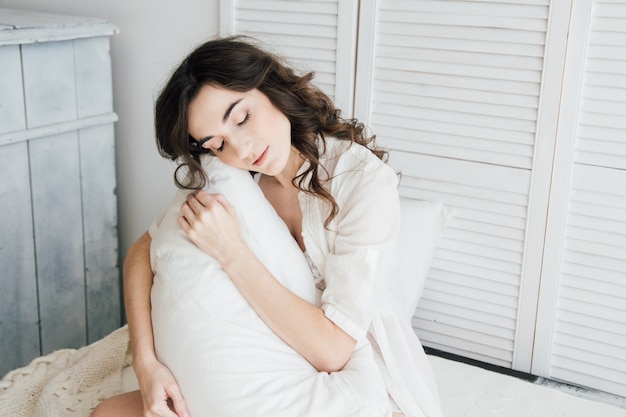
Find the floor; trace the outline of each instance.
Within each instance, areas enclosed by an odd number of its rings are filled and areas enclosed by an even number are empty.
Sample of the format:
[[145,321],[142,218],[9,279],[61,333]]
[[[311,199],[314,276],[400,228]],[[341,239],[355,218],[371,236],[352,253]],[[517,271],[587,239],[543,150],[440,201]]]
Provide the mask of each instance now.
[[454,360],[433,355],[429,356],[439,387],[444,417],[626,417],[626,405],[623,398],[588,390],[573,387],[540,378],[533,380],[529,380],[497,372]]

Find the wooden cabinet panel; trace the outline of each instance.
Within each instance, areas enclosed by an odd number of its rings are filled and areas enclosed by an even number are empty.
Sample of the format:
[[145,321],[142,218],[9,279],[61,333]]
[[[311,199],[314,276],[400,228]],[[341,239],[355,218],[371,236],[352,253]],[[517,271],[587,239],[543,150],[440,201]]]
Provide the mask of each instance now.
[[110,61],[109,40],[106,36],[92,38],[73,40],[76,83],[77,114],[79,118],[94,116],[112,111],[113,107],[111,65]]
[[81,347],[85,342],[85,293],[81,201],[78,140],[76,131],[29,141],[35,242],[37,257],[37,274],[41,328],[42,354],[64,347]]
[[22,84],[22,75],[20,61],[20,50],[19,46],[13,45],[0,46],[0,80],[0,133],[23,130],[25,127],[24,102]]
[[103,337],[120,324],[120,285],[118,269],[118,254],[117,245],[111,243],[117,241],[117,211],[114,136],[113,124],[109,124],[79,130],[81,185],[85,272],[87,335],[87,341],[91,343]]
[[0,209],[0,348],[4,356],[0,364],[0,376],[12,369],[26,364],[35,357],[62,348],[83,346],[104,336],[121,325],[120,279],[118,266],[117,211],[113,122],[118,118],[112,111],[111,65],[108,36],[116,32],[115,26],[100,20],[0,9],[0,71],[0,195],[2,202]]
[[38,302],[31,202],[30,192],[23,192],[30,189],[28,147],[26,142],[17,143],[0,146],[0,199],[0,249],[0,350],[2,357],[0,364],[0,371],[2,375],[16,365],[25,364],[40,354]]
[[52,42],[36,43],[22,46],[22,55],[27,124],[28,128],[33,128],[72,120],[76,119],[76,89],[74,65],[73,43],[69,42]]

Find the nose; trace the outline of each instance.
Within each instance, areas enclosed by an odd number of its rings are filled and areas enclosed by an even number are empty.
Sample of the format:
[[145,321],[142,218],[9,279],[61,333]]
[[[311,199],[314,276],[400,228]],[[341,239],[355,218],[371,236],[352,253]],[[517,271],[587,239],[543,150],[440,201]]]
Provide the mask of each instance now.
[[233,148],[238,158],[243,159],[247,158],[251,154],[253,142],[251,138],[245,134],[241,136],[233,137],[231,139],[231,144],[230,144]]

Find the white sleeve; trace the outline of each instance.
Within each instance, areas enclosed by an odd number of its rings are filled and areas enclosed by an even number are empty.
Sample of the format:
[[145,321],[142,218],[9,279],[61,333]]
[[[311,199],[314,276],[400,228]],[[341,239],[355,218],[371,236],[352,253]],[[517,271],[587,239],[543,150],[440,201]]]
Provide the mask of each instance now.
[[398,180],[396,174],[387,165],[375,164],[373,168],[362,171],[353,171],[340,181],[340,185],[332,192],[339,206],[339,213],[330,227],[336,228],[336,237],[327,258],[323,274],[326,281],[326,287],[321,298],[322,307],[327,317],[340,327],[354,339],[359,340],[365,337],[378,303],[378,289],[389,274],[389,266],[395,247],[396,237],[399,226],[400,210],[397,188]]
[[165,214],[165,210],[160,216],[151,223],[148,229],[148,233],[152,239],[155,237],[158,230]]

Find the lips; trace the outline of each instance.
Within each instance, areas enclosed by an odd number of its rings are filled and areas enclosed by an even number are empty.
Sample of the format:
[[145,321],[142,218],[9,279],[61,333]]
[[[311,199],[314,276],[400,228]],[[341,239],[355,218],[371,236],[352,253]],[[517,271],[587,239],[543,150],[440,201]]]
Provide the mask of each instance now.
[[254,167],[255,166],[261,166],[264,162],[266,158],[268,153],[269,147],[266,147],[262,154],[253,162]]

